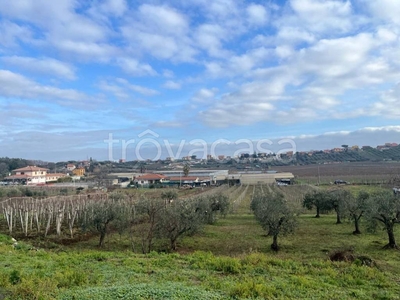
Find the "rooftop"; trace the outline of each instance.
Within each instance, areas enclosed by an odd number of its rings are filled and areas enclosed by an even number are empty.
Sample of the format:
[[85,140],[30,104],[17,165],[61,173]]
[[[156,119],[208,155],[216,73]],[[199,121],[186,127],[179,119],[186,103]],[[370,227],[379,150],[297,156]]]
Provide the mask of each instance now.
[[42,168],[34,166],[28,166],[26,167],[25,167],[13,170],[15,172],[25,172],[42,171],[47,171],[47,169],[46,168]]

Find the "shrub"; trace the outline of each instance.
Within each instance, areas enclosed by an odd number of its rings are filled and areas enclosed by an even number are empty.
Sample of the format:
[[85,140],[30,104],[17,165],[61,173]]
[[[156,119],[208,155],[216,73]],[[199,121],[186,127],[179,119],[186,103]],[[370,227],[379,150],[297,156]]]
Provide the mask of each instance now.
[[21,282],[21,279],[20,274],[18,270],[14,270],[10,273],[9,278],[9,282],[13,285],[15,285]]

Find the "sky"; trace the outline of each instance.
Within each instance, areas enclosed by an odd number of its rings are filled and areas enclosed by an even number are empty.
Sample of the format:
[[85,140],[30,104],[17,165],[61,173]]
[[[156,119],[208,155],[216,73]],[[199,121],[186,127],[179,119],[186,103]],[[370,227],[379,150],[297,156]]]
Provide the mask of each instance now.
[[169,1],[85,0],[0,0],[0,156],[17,157],[50,161],[84,160],[90,157],[100,160],[117,160],[154,159],[192,154],[203,157],[209,154],[233,155],[241,152],[274,152],[290,150],[304,151],[339,147],[343,144],[375,146],[387,142],[400,142],[400,0],[286,0],[249,1],[239,0],[175,0]]

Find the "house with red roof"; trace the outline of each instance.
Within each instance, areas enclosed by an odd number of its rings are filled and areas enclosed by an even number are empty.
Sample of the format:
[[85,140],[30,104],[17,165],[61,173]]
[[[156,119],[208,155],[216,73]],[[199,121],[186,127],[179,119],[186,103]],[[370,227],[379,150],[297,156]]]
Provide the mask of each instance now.
[[13,175],[6,177],[4,180],[15,184],[32,185],[38,185],[45,184],[49,182],[56,182],[60,178],[68,175],[61,173],[47,173],[48,169],[35,166],[29,166],[13,170]]
[[16,169],[12,171],[14,174],[5,178],[6,181],[15,183],[19,184],[34,185],[41,184],[45,184],[46,182],[47,169],[34,166],[29,166],[17,169]]
[[157,174],[149,173],[150,174],[145,174],[137,177],[134,181],[137,185],[144,186],[146,186],[152,184],[160,184],[167,180],[167,176],[165,176],[161,174]]

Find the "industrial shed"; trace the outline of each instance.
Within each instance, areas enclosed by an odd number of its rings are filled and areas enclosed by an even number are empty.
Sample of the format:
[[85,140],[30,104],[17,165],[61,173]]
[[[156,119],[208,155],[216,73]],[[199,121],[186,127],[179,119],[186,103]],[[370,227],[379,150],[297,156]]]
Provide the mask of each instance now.
[[284,182],[292,183],[294,178],[294,174],[287,172],[283,172],[285,173],[258,173],[241,174],[241,184],[248,184],[252,185],[257,184],[274,184],[281,181]]

